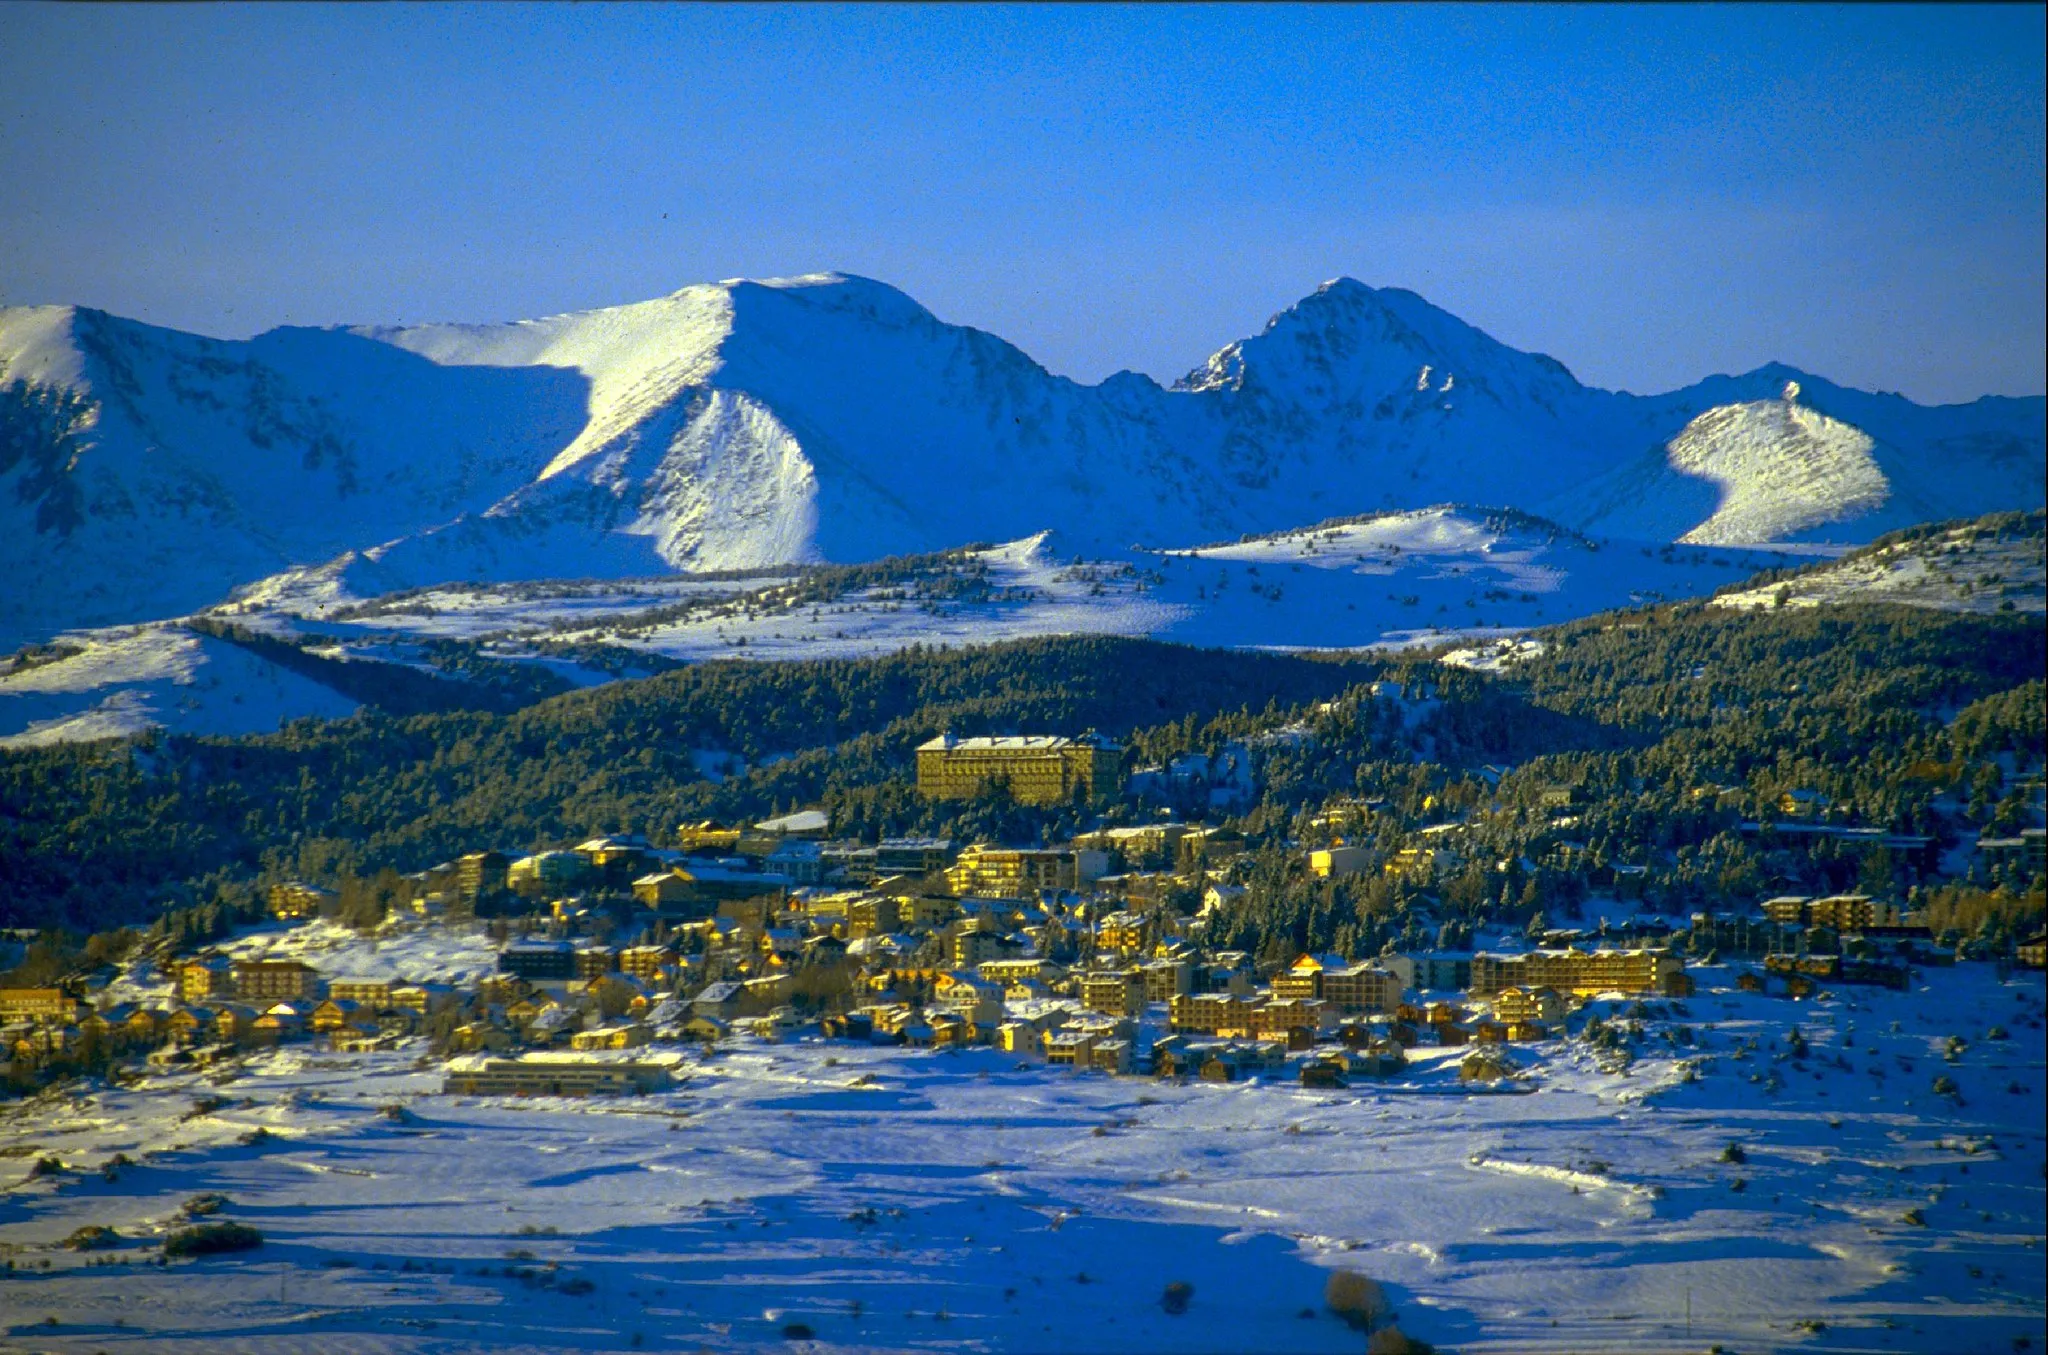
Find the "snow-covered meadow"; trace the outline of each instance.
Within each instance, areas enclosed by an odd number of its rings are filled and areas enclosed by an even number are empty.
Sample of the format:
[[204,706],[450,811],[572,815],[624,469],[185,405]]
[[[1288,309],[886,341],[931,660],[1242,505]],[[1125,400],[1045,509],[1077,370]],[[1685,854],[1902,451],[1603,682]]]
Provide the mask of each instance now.
[[[494,656],[546,665],[582,686],[608,676],[538,652],[536,645],[598,644],[675,660],[860,658],[892,653],[912,645],[971,645],[1045,635],[1116,634],[1210,646],[1309,650],[1435,644],[1454,637],[1490,639],[1612,608],[1705,594],[1786,562],[1784,555],[1746,547],[1655,546],[1583,539],[1538,518],[1448,505],[1335,523],[1222,544],[1075,558],[1048,532],[976,551],[977,588],[871,585],[822,601],[791,602],[787,588],[796,575],[456,584],[386,596],[359,593],[345,564],[281,574],[202,614],[271,635],[317,639],[331,656],[421,665],[404,650],[433,639],[482,642]],[[189,735],[269,732],[282,718],[347,715],[357,703],[252,652],[170,623],[68,633],[61,641],[78,652],[0,676],[0,747],[114,736],[158,726]],[[1827,548],[1791,547],[1812,557]]]
[[[9,1108],[0,1126],[0,1234],[13,1267],[0,1282],[0,1341],[52,1351],[548,1350],[1357,1351],[1362,1341],[1321,1307],[1328,1270],[1355,1268],[1386,1284],[1407,1332],[1457,1350],[2011,1351],[2043,1343],[2043,987],[2038,973],[2001,980],[1981,965],[1926,972],[1911,993],[1841,988],[1806,1002],[1736,992],[1730,968],[1702,966],[1698,997],[1650,1006],[1633,1066],[1614,1072],[1584,1043],[1514,1047],[1529,1076],[1512,1091],[1461,1087],[1453,1051],[1423,1047],[1403,1077],[1331,1092],[1276,1078],[1226,1085],[1070,1074],[992,1051],[908,1051],[810,1039],[690,1054],[677,1091],[619,1100],[490,1099],[441,1095],[441,1070],[411,1049],[358,1056],[291,1046],[212,1074],[154,1075],[130,1087],[53,1093]],[[207,1190],[229,1197],[220,1216],[259,1227],[265,1245],[241,1256],[149,1264],[183,1200]],[[119,1247],[75,1253],[61,1241],[88,1224],[116,1228]],[[1158,1302],[1176,1280],[1195,1289],[1184,1316]]]

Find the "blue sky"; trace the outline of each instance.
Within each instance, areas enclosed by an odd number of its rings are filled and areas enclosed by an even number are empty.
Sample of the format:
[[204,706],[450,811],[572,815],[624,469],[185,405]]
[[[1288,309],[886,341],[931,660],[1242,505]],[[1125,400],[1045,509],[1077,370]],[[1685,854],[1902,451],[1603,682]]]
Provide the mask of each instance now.
[[1516,346],[1552,353],[1590,383],[1651,391],[1780,359],[1848,383],[1938,401],[2041,392],[2045,378],[2043,7],[797,7],[11,6],[0,20],[0,303],[77,302],[221,336],[280,324],[505,319],[642,299],[697,281],[842,268],[894,282],[947,319],[996,331],[1056,370],[1090,382],[1126,366],[1169,380],[1334,275],[1411,288]]

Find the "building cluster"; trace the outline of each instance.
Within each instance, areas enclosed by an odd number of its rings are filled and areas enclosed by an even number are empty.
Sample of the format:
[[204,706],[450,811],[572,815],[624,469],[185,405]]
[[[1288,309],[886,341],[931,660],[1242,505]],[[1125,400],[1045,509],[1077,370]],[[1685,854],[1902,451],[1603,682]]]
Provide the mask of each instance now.
[[[1418,1043],[1485,1046],[1555,1038],[1583,1002],[1608,993],[1676,999],[1692,990],[1670,923],[1642,916],[1596,934],[1552,928],[1512,952],[1423,951],[1366,958],[1307,953],[1276,969],[1210,943],[1208,922],[1244,893],[1245,840],[1234,831],[1173,820],[1095,830],[1058,844],[1025,847],[916,838],[836,840],[824,811],[801,810],[751,824],[685,823],[667,848],[624,834],[525,855],[482,849],[404,879],[414,927],[480,919],[497,941],[495,972],[467,984],[322,972],[299,957],[211,951],[176,959],[174,1002],[90,1001],[73,988],[0,988],[0,1039],[15,1058],[68,1053],[85,1044],[151,1049],[154,1059],[200,1061],[254,1044],[316,1038],[342,1049],[380,1047],[423,1034],[449,1056],[448,1089],[472,1094],[628,1092],[665,1086],[671,1042],[718,1040],[739,1029],[775,1039],[807,1027],[831,1036],[919,1046],[984,1045],[1074,1068],[1232,1078],[1289,1067],[1320,1086],[1397,1072]],[[1766,899],[1756,915],[1693,917],[1689,950],[1751,957],[1793,989],[1818,982],[1902,983],[1907,964],[1943,962],[1917,918],[1863,896]],[[1045,804],[1094,799],[1117,787],[1123,751],[1098,737],[947,737],[917,749],[918,788],[933,798],[971,796],[998,782],[1020,801]],[[1373,869],[1423,880],[1459,861],[1458,824],[1442,824],[1385,862],[1339,840],[1303,853],[1308,873],[1330,879]],[[288,925],[337,914],[339,897],[314,885],[286,881],[268,890],[269,912]],[[1152,769],[1212,795],[1230,792],[1244,748],[1235,745],[1195,766]],[[1354,831],[1382,808],[1364,799],[1329,805],[1315,826],[1328,836]],[[1542,793],[1552,815],[1570,815],[1578,792],[1561,786]]]

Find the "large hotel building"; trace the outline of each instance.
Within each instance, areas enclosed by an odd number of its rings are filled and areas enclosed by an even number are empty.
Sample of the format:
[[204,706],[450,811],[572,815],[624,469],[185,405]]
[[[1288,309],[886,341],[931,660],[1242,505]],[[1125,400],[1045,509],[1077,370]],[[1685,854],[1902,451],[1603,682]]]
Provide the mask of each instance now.
[[1078,789],[1085,798],[1094,800],[1115,795],[1121,786],[1122,747],[1094,734],[1073,738],[1046,735],[957,737],[947,734],[928,741],[917,748],[917,786],[924,796],[939,799],[971,798],[991,783],[1005,782],[1016,801],[1031,804],[1055,804],[1068,800]]

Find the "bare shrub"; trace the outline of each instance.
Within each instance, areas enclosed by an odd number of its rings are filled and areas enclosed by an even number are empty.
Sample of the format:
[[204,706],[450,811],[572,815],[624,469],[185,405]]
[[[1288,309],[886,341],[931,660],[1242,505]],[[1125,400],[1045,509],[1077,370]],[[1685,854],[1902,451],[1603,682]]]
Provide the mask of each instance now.
[[1330,1275],[1325,1291],[1325,1302],[1329,1309],[1356,1330],[1370,1330],[1388,1317],[1391,1309],[1384,1291],[1377,1282],[1359,1272],[1338,1269]]

